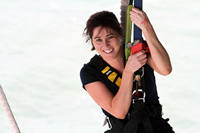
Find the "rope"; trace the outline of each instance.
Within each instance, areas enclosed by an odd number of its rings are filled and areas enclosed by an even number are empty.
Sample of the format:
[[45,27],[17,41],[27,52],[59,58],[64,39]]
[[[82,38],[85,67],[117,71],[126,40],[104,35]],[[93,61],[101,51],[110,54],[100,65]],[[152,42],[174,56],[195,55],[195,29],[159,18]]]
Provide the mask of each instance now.
[[120,18],[121,22],[121,26],[123,30],[123,40],[121,41],[125,42],[125,38],[126,28],[126,23],[127,9],[129,2],[129,0],[121,0],[121,5],[120,10],[121,8],[121,14],[120,12],[121,16]]
[[14,117],[10,107],[7,100],[2,88],[0,84],[0,102],[2,105],[7,117],[9,121],[11,126],[14,133],[20,133],[20,131]]

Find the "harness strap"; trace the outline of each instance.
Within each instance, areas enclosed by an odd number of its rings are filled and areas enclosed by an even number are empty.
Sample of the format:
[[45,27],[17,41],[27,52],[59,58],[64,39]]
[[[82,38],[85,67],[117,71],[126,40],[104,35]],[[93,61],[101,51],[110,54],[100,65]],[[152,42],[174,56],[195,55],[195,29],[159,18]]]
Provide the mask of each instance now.
[[[138,102],[133,105],[136,106],[136,110],[139,110],[140,111],[142,116],[143,116],[143,118],[139,120],[142,120],[144,126],[147,133],[154,133],[151,123],[149,119],[149,117],[147,111],[143,109],[146,109],[143,100],[142,102]],[[142,31],[139,27],[134,24],[134,42],[137,42],[139,39],[139,43],[135,44],[138,46],[131,47],[131,51],[132,53],[137,52],[137,50],[143,49],[145,47],[146,43],[145,44],[142,38]],[[142,0],[134,0],[134,7],[135,7],[142,10]],[[145,87],[144,76],[141,81],[143,82],[142,87],[143,91],[145,91]],[[131,118],[134,119],[134,117],[137,117],[135,116]]]
[[113,68],[99,56],[97,55],[95,55],[88,64],[88,65],[92,67],[101,75],[106,79],[108,79],[108,80],[111,84],[115,85],[116,88],[119,88],[121,84],[121,79],[122,75],[117,71]]
[[[151,113],[148,113],[148,110],[147,110],[145,105],[143,101],[138,101],[134,103],[131,114],[131,118],[132,118],[128,124],[127,122],[127,127],[124,129],[126,129],[126,133],[128,133],[132,130],[129,129],[133,129],[130,127],[134,125],[131,123],[135,123],[136,121],[137,120],[138,120],[137,125],[134,126],[136,126],[140,123],[138,122],[143,122],[143,124],[147,133],[153,133],[153,129],[151,123],[149,119],[149,117]],[[139,115],[139,119],[138,117]]]
[[[134,40],[142,40],[142,31],[139,27],[134,24]],[[135,7],[142,10],[142,0],[134,0],[134,7]]]
[[149,117],[161,116],[162,114],[162,107],[159,103],[159,105],[153,105],[145,106],[143,102],[141,101],[137,101],[132,108],[131,115],[131,119],[129,120],[126,119],[122,120],[116,118],[112,116],[109,119],[110,122],[112,126],[111,130],[110,130],[106,133],[137,133],[138,125],[141,121],[142,122],[146,131],[146,133],[154,133],[153,130],[151,123],[149,119]]
[[[124,120],[120,120],[114,117],[110,118],[111,121],[114,119],[115,119],[115,124],[114,124],[109,132],[110,133],[121,133],[121,130],[124,126],[125,124],[126,126],[127,120],[123,119]],[[117,120],[116,121],[116,119],[117,119]],[[112,123],[113,122],[111,122],[111,123]]]
[[154,133],[151,122],[150,123],[149,117],[145,117],[142,122],[143,122],[145,129],[147,133]]
[[137,129],[138,124],[146,118],[148,117],[147,112],[146,114],[144,110],[139,110],[133,114],[131,119],[123,128],[121,133],[132,133],[132,132],[136,127]]

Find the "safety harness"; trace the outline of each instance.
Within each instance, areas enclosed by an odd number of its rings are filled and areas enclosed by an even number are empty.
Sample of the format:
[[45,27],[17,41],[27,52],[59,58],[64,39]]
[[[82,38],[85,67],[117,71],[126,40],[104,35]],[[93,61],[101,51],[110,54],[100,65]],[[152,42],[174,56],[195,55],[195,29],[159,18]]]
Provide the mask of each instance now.
[[[138,89],[138,93],[135,91],[133,91],[133,101],[131,105],[128,113],[125,119],[118,119],[111,115],[107,116],[107,122],[109,126],[111,129],[105,132],[108,133],[137,133],[138,124],[142,122],[145,128],[147,133],[153,133],[153,131],[149,117],[161,116],[162,112],[162,109],[160,104],[156,105],[150,105],[146,106],[145,103],[145,92],[144,94],[142,89]],[[121,82],[122,75],[106,62],[99,56],[95,55],[90,61],[87,65],[95,69],[98,74],[101,78],[102,82],[106,82],[112,86],[108,88],[113,92],[111,93],[116,94],[120,86]],[[143,74],[144,72],[145,71],[141,69]]]
[[[108,125],[109,123],[110,130],[109,130],[104,133],[137,133],[138,127],[139,124],[143,124],[144,127],[146,131],[146,133],[154,133],[152,125],[149,118],[151,117],[160,116],[162,115],[162,108],[160,104],[156,105],[150,105],[146,106],[145,103],[145,90],[144,71],[144,66],[134,73],[133,89],[132,98],[132,103],[130,107],[129,111],[125,119],[118,119],[111,115],[110,114],[107,118]],[[107,63],[99,56],[95,55],[88,64],[91,67],[95,69],[98,73],[98,74],[102,76],[104,81],[109,83],[113,86],[108,88],[115,94],[116,94],[120,86],[121,82],[122,75]],[[128,42],[131,42],[131,35],[132,23],[129,16],[130,16],[130,11],[132,8],[133,0],[130,0],[129,5],[127,9],[127,21],[125,45],[125,60],[127,60],[130,54],[132,54],[139,51],[143,49],[145,49],[149,51],[146,41],[143,40],[142,36],[142,32],[140,28],[135,25],[134,26],[134,44]],[[134,6],[140,9],[142,9],[142,0],[134,0]],[[117,88],[115,89],[112,88]]]

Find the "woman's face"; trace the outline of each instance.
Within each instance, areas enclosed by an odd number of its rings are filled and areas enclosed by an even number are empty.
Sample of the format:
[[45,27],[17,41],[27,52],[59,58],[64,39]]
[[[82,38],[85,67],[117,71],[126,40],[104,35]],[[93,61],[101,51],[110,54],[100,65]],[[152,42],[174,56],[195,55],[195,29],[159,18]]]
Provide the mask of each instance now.
[[101,29],[103,28],[100,26],[98,27],[96,27],[93,31],[92,42],[94,46],[96,51],[99,53],[104,60],[111,60],[116,58],[120,56],[121,56],[121,42],[120,42],[121,40],[119,36],[115,34],[112,30],[105,28]]

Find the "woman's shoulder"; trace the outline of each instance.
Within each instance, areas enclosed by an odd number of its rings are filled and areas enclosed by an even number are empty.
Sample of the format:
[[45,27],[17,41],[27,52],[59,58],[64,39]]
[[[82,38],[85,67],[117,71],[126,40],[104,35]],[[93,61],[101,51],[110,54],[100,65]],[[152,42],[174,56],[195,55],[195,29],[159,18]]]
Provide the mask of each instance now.
[[94,68],[93,68],[87,63],[88,64],[84,64],[80,71],[80,76],[83,86],[90,83],[97,81],[99,81],[99,79],[96,72]]
[[90,71],[93,71],[93,67],[91,67],[91,61],[95,59],[94,58],[98,57],[97,56],[96,54],[95,56],[91,58],[89,62],[84,64],[80,71],[81,76],[83,74],[92,73],[94,73]]
[[87,75],[91,73],[92,75],[91,70],[91,69],[88,64],[84,64],[80,71],[80,76],[82,76]]
[[99,56],[98,55],[94,55],[90,60],[88,63],[84,64],[82,68],[81,69],[80,73],[83,74],[92,73],[90,74],[95,73],[96,73],[96,72],[98,68],[100,63],[102,62]]

